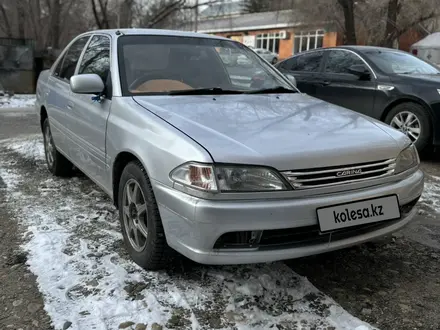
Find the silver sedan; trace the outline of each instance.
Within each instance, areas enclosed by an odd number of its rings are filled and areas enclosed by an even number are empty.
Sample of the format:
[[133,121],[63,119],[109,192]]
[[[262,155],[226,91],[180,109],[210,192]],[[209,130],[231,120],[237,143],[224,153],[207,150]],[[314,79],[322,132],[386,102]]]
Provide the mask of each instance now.
[[[74,165],[86,174],[111,197],[118,208],[123,236],[128,250],[135,262],[147,269],[164,268],[174,250],[198,262],[209,264],[233,264],[266,262],[317,254],[358,244],[400,229],[410,221],[416,212],[415,205],[422,193],[424,176],[420,170],[417,151],[405,135],[373,119],[300,93],[293,83],[244,45],[228,39],[200,34],[155,30],[105,30],[85,33],[74,39],[64,50],[51,69],[43,72],[38,79],[36,106],[44,138],[48,169],[56,176],[70,176]],[[223,51],[238,53],[252,62],[252,67],[237,74],[231,73],[220,55]]]

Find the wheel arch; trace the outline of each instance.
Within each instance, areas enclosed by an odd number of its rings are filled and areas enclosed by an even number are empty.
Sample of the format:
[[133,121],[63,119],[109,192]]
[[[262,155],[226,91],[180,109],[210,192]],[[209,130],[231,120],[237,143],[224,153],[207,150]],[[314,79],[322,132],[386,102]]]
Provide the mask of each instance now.
[[141,163],[148,176],[148,171],[146,166],[139,156],[131,150],[125,150],[118,153],[113,163],[112,168],[112,188],[113,200],[114,204],[118,209],[119,189],[120,178],[125,167],[131,162],[136,161]]
[[[387,105],[380,118],[380,120],[384,123],[387,116],[392,109],[401,104],[406,103],[414,103],[419,105],[423,107],[427,112],[428,113],[431,120],[431,128],[433,133],[434,131],[434,125],[435,125],[434,121],[434,117],[428,104],[421,99],[416,97],[410,96],[406,96],[393,101],[389,104]],[[431,140],[435,137],[431,136]]]

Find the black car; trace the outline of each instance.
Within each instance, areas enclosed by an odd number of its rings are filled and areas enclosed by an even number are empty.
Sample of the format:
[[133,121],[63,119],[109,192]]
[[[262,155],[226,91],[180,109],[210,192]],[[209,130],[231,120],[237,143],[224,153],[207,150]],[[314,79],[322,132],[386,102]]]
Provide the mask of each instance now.
[[431,145],[440,147],[440,72],[437,67],[408,53],[393,49],[363,46],[344,46],[331,48],[318,49],[301,53],[276,64],[277,68],[285,74],[289,74],[295,77],[298,89],[302,92],[318,98],[356,111],[380,120],[405,133],[415,144],[419,152]]

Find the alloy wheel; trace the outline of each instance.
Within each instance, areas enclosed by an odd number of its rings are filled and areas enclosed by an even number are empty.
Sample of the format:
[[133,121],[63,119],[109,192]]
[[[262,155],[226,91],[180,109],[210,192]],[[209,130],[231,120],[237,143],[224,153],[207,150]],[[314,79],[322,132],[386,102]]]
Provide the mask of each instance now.
[[413,113],[408,111],[404,111],[396,114],[392,119],[390,124],[392,127],[397,129],[408,136],[414,144],[420,136],[421,132],[421,124],[419,118]]
[[147,244],[148,231],[147,226],[147,207],[145,197],[139,184],[136,180],[131,179],[126,182],[123,192],[123,221],[129,242],[135,251],[140,252],[144,250]]

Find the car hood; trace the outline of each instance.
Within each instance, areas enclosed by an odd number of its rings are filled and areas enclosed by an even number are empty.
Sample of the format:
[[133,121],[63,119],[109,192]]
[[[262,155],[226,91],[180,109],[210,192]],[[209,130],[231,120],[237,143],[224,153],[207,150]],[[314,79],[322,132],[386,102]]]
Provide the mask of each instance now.
[[197,96],[137,96],[133,99],[143,107],[169,123],[193,139],[207,150],[215,162],[219,162],[264,165],[283,170],[352,164],[387,159],[396,157],[408,141],[405,135],[381,123],[352,111],[333,105],[303,94],[292,94]]

